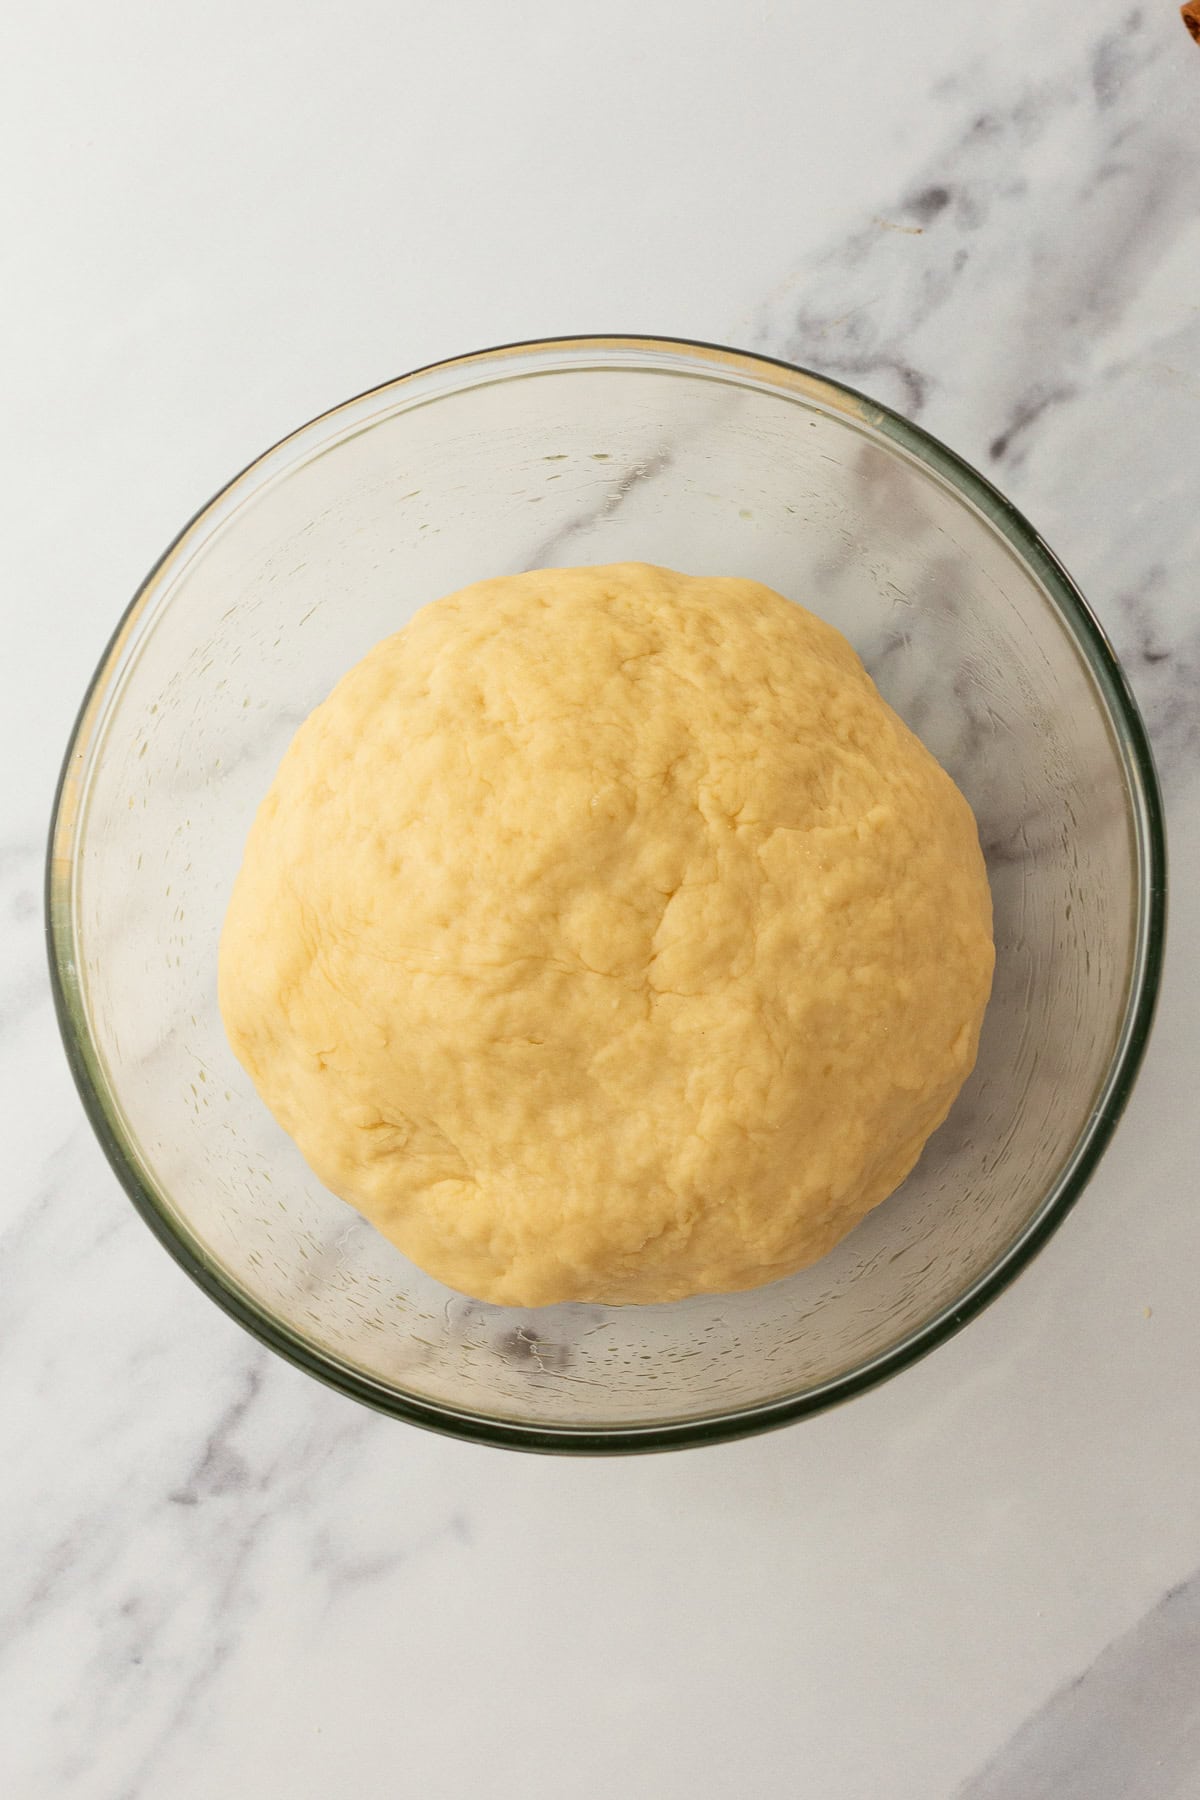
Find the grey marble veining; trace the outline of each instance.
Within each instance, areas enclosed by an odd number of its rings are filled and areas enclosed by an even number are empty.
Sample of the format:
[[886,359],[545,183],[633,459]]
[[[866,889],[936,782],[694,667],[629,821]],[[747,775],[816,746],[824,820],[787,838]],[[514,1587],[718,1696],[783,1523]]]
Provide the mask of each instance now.
[[1159,1800],[1192,1800],[1200,1786],[1200,1688],[1195,1677],[1200,1654],[1200,1575],[1170,1590],[1142,1620],[1114,1642],[1091,1665],[1055,1695],[1017,1733],[992,1762],[962,1786],[958,1800],[1126,1800],[1143,1794]]
[[880,187],[877,214],[801,264],[761,313],[753,340],[764,349],[858,385],[944,438],[1023,506],[1082,584],[1125,659],[1150,719],[1163,772],[1171,780],[1191,763],[1200,740],[1200,711],[1192,702],[1200,672],[1200,611],[1194,600],[1200,521],[1187,449],[1200,396],[1200,219],[1195,186],[1200,140],[1195,71],[1153,8],[1106,7],[1090,15],[1101,28],[1094,38],[1064,36],[1028,79],[995,92],[966,70],[940,83],[937,101],[950,114],[944,146],[922,167]]
[[[715,5],[681,34],[675,9],[613,5],[605,23],[534,0],[500,24],[474,4],[465,22],[354,9],[351,22],[201,10],[185,39],[157,8],[76,7],[23,21],[12,54],[21,142],[14,320],[46,443],[8,461],[15,563],[9,709],[46,790],[87,668],[141,571],[194,503],[278,430],[395,368],[501,338],[607,326],[739,341],[838,376],[919,420],[997,481],[1062,555],[1121,652],[1156,742],[1172,824],[1174,929],[1158,1034],[1127,1122],[1072,1222],[1008,1298],[930,1362],[853,1407],[768,1441],[620,1466],[537,1462],[444,1442],[359,1411],[253,1345],[175,1270],[117,1190],[77,1106],[61,1054],[42,966],[40,822],[50,798],[11,780],[0,820],[0,1052],[7,1158],[0,1202],[0,1398],[7,1454],[0,1529],[0,1789],[15,1800],[211,1800],[213,1794],[530,1797],[804,1792],[828,1800],[1181,1800],[1200,1791],[1200,1716],[1195,1705],[1200,1419],[1195,1368],[1197,978],[1189,948],[1200,932],[1196,422],[1200,415],[1200,57],[1170,7],[1100,1],[1081,16],[1030,5],[894,8],[873,35],[819,7]],[[726,201],[729,160],[754,171]]]

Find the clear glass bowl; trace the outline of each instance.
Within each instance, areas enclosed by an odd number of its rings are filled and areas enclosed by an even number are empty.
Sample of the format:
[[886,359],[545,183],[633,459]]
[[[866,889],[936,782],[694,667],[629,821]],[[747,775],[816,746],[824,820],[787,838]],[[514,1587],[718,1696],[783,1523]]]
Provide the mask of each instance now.
[[[432,366],[346,403],[284,440],[233,480],[183,531],[141,588],[103,656],[68,749],[54,816],[47,888],[52,969],[65,1043],[90,1117],[118,1174],[149,1225],[208,1293],[267,1344],[336,1387],[395,1416],[479,1440],[539,1450],[630,1451],[713,1440],[777,1425],[844,1399],[905,1366],[963,1325],[1030,1259],[1078,1196],[1127,1098],[1150,1024],[1162,952],[1165,862],[1161,813],[1146,735],[1113,653],[1078,592],[1032,528],[980,476],[911,424],[842,386],[780,363],[704,345],[635,338],[582,338],[513,346]],[[295,728],[346,668],[426,601],[481,577],[532,567],[628,559],[758,579],[820,612],[854,641],[883,691],[965,790],[979,819],[994,895],[999,965],[976,1072],[905,1186],[818,1266],[764,1290],[653,1307],[562,1306],[528,1313],[476,1304],[427,1279],[315,1181],[228,1051],[214,998],[218,932],[250,819]]]

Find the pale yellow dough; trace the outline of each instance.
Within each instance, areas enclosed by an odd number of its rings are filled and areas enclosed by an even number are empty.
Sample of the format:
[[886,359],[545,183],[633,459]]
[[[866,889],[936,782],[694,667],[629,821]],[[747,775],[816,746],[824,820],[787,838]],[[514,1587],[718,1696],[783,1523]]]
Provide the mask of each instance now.
[[360,1210],[412,1260],[455,1289],[497,1303],[648,1302],[752,1286],[786,1275],[824,1254],[904,1178],[972,1067],[993,968],[990,897],[974,819],[957,787],[883,701],[847,642],[830,626],[754,581],[692,578],[641,564],[538,572],[481,583],[429,606],[353,668],[300,729],[256,818],[223,928],[219,998],[231,1043],[270,1108],[324,1183]]

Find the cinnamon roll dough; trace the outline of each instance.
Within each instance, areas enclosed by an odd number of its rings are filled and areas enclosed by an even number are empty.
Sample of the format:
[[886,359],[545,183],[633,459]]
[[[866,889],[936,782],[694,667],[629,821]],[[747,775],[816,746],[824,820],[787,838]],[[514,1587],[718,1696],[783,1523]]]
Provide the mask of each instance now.
[[819,1258],[903,1180],[972,1068],[993,968],[989,890],[973,815],[954,783],[881,698],[847,641],[826,623],[757,583],[629,564],[529,573],[480,583],[426,607],[352,669],[299,730],[256,817],[220,947],[219,996],[232,1048],[317,1175],[425,1270],[464,1293],[504,1304],[655,1302],[769,1282]]

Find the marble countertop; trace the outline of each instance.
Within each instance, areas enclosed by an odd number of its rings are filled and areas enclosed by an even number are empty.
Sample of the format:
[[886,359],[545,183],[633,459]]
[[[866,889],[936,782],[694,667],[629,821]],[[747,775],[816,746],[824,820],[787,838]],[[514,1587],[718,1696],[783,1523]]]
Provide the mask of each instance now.
[[[2,250],[6,637],[0,837],[0,1081],[6,1127],[0,1322],[5,1478],[0,1494],[0,1790],[12,1800],[292,1800],[633,1795],[667,1800],[789,1794],[844,1800],[1183,1800],[1200,1793],[1200,1209],[1196,1208],[1200,885],[1200,503],[1200,56],[1170,3],[1097,0],[1084,9],[906,0],[864,12],[801,0],[514,0],[513,5],[169,6],[69,0],[10,20],[0,84]],[[1158,1027],[1127,1118],[1084,1200],[1025,1276],[968,1330],[914,1370],[839,1411],[754,1442],[624,1462],[541,1460],[449,1442],[368,1414],[271,1357],[193,1288],[137,1220],[85,1125],[58,1042],[42,963],[41,846],[58,761],[82,688],[129,593],[183,519],[252,453],[310,415],[405,368],[486,343],[581,330],[661,332],[757,347],[825,369],[912,414],[995,478],[1031,516],[1084,588],[1122,653],[1157,746],[1172,835],[1172,932]]]

